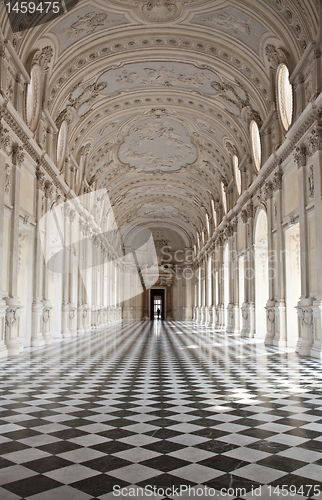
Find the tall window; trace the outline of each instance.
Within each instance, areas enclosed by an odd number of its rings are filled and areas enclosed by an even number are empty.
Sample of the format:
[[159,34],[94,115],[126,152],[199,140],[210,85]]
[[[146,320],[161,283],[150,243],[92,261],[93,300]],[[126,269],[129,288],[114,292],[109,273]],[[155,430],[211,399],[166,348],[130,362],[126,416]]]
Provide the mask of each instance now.
[[215,204],[213,199],[211,199],[212,212],[214,221],[214,227],[217,227],[217,214],[215,208]]
[[210,228],[209,217],[207,213],[206,214],[206,221],[207,235],[208,239],[210,236]]
[[227,212],[227,202],[226,191],[225,191],[223,182],[221,182],[221,187],[222,203],[225,215]]
[[241,193],[241,174],[238,164],[239,166],[239,161],[237,156],[235,153],[233,156],[233,166],[235,179],[237,191],[240,196]]
[[293,95],[292,86],[289,80],[289,71],[286,65],[282,63],[279,66],[277,70],[277,102],[280,119],[283,127],[286,132],[291,125],[293,112]]
[[251,142],[252,154],[255,167],[257,171],[259,171],[261,166],[261,141],[260,137],[259,128],[257,124],[253,119],[250,124],[250,130]]

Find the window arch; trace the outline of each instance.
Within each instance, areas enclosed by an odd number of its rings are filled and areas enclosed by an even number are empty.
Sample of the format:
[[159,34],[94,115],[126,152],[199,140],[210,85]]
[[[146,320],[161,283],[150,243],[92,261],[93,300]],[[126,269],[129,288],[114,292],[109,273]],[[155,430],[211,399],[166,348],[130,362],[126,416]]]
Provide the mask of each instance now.
[[261,166],[261,142],[259,129],[258,125],[255,120],[252,120],[250,124],[250,128],[251,146],[253,159],[256,170],[259,171]]
[[285,131],[287,131],[292,123],[293,111],[293,91],[292,86],[289,79],[289,70],[285,63],[281,63],[277,69],[276,77],[277,83],[276,87],[277,91],[277,106],[280,119],[282,125]]
[[238,157],[235,153],[233,156],[233,164],[234,174],[236,185],[237,191],[240,196],[241,193],[241,173],[239,167],[239,162]]
[[223,182],[221,182],[221,187],[222,203],[225,215],[227,212],[227,200],[226,193]]

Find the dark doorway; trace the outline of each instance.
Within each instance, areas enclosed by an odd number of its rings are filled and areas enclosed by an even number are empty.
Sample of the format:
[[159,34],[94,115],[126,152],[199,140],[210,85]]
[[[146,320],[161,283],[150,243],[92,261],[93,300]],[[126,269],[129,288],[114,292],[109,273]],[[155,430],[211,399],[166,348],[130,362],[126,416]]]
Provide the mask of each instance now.
[[160,309],[160,319],[164,319],[164,289],[151,289],[151,305],[150,309],[151,313],[151,320],[157,320],[158,316],[157,314],[157,310]]

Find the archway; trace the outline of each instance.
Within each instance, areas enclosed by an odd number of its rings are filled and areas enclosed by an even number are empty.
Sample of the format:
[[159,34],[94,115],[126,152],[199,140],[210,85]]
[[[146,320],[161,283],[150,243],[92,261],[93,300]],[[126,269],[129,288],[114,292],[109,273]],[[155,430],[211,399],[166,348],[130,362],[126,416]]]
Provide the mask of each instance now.
[[257,215],[255,225],[255,241],[254,245],[255,259],[255,337],[264,339],[266,334],[266,312],[265,308],[269,295],[268,270],[268,241],[267,216],[264,209],[260,209]]

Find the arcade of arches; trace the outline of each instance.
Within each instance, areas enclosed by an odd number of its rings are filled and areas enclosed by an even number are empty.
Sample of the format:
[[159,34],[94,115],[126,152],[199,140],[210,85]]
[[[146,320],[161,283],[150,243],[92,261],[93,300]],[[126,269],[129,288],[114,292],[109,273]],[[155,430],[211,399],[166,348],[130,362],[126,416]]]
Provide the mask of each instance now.
[[[113,322],[150,319],[154,305],[151,297],[158,297],[162,318],[177,321],[191,321],[243,337],[261,339],[267,346],[292,347],[301,355],[322,358],[322,15],[321,0],[167,0],[80,0],[67,14],[31,27],[23,14],[11,28],[3,2],[0,8],[0,215],[1,252],[0,357],[19,355],[25,348],[51,345],[53,339],[77,337],[106,327]],[[43,242],[49,229],[39,223],[45,213],[62,205],[66,238],[77,224],[80,236],[76,242],[63,246],[64,273],[55,272],[43,259]],[[124,275],[121,258],[140,248],[137,227],[149,230],[153,237],[157,261],[157,277],[151,286],[143,286],[142,277],[150,262]],[[105,225],[111,211],[122,236],[118,239]],[[88,201],[75,211],[73,203],[84,196]],[[85,278],[73,256],[84,264]]]

